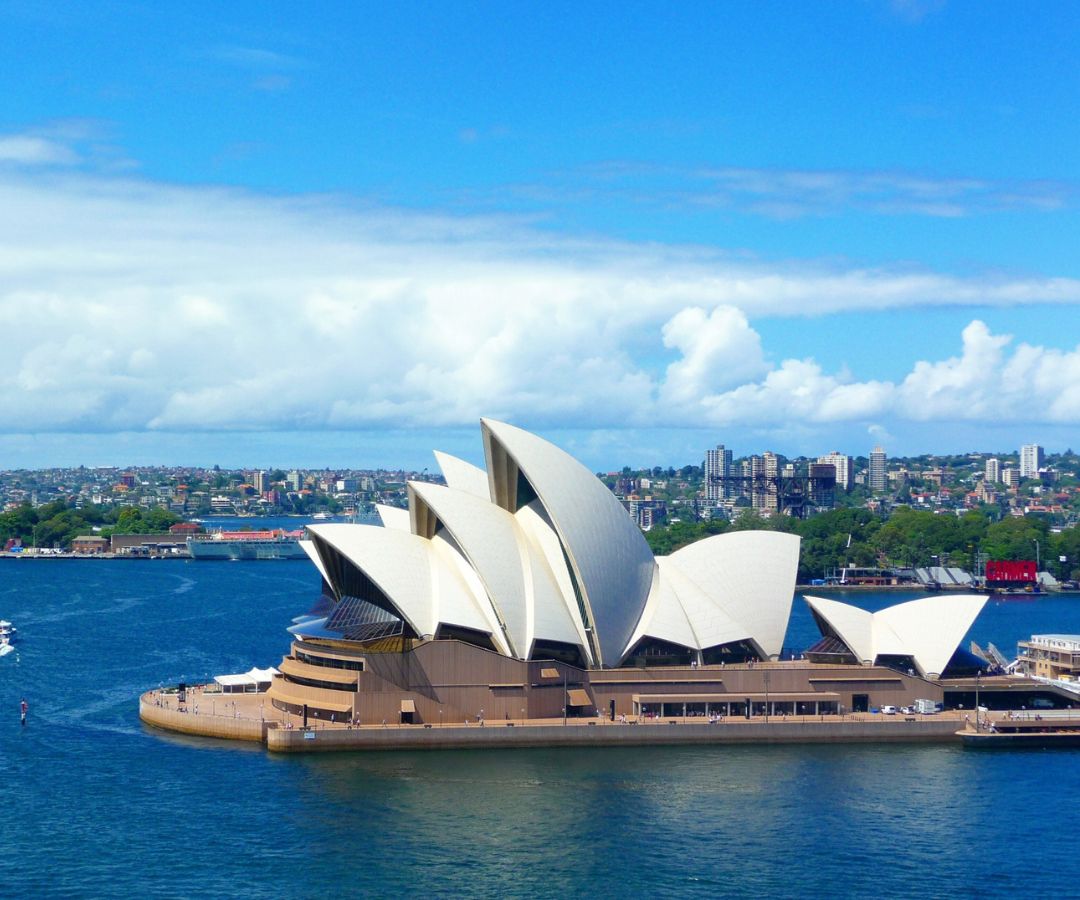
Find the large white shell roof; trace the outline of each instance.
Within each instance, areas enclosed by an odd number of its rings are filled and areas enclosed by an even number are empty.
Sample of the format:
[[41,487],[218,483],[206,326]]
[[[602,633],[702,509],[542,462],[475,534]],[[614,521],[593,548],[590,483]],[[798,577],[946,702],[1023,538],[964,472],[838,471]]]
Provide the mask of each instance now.
[[514,461],[539,498],[561,540],[596,636],[595,640],[604,664],[617,665],[643,611],[653,580],[655,561],[643,534],[610,490],[589,470],[564,451],[528,431],[485,418],[482,422],[490,472],[495,468],[492,464],[493,451],[499,447]]

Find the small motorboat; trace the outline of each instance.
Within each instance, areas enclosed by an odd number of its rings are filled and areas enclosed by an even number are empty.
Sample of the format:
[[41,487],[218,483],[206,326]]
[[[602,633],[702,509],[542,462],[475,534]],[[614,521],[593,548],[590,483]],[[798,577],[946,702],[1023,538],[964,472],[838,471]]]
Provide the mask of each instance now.
[[11,622],[4,620],[0,620],[0,642],[9,643],[13,642],[15,638],[15,634],[18,630]]

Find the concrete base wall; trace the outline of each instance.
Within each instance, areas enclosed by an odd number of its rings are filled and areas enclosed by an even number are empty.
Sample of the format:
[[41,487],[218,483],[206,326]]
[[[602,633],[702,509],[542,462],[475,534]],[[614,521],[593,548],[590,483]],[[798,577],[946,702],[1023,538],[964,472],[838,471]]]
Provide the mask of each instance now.
[[821,722],[771,723],[758,722],[710,724],[585,725],[508,727],[504,725],[439,727],[335,729],[305,731],[270,727],[266,734],[267,748],[276,752],[299,752],[422,749],[474,749],[573,746],[625,746],[691,744],[905,742],[959,742],[956,720],[926,719],[914,722],[837,720]]
[[159,707],[144,699],[140,699],[139,711],[140,719],[150,725],[174,732],[226,739],[265,742],[267,729],[266,723],[258,720],[201,714],[197,715]]

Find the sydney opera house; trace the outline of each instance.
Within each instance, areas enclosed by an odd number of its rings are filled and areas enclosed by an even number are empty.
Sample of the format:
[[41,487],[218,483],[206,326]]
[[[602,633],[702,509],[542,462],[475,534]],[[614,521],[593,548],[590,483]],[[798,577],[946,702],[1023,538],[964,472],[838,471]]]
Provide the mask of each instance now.
[[807,598],[823,637],[799,661],[779,662],[793,601],[800,539],[780,532],[740,531],[707,538],[664,557],[655,557],[637,526],[605,484],[563,450],[520,428],[487,419],[481,421],[485,469],[437,452],[445,483],[410,482],[408,510],[380,507],[383,526],[336,524],[311,525],[305,548],[322,578],[322,595],[312,611],[291,625],[292,645],[267,693],[274,706],[294,714],[361,723],[432,724],[590,716],[822,715],[942,696],[941,681],[970,663],[957,648],[983,604],[983,597],[935,597],[872,614],[835,601]]

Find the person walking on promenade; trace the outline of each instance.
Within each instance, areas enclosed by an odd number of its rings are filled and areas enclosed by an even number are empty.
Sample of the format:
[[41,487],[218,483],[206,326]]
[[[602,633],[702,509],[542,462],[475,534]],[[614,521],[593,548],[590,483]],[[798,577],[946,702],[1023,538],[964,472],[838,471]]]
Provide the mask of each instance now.
[[25,698],[23,698],[20,703],[21,725],[25,727],[27,720],[27,716],[29,707],[27,702]]

